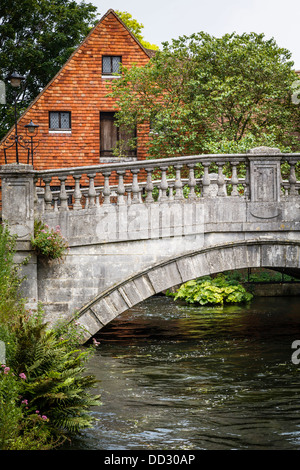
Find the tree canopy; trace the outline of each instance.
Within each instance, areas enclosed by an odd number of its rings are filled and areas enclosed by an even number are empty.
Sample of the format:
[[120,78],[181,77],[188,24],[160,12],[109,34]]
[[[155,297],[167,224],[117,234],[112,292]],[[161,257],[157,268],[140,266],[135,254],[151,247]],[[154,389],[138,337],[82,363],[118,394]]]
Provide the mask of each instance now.
[[[21,2],[17,0],[1,0],[0,7],[0,80],[4,80],[7,75],[15,70],[26,77],[26,83],[19,104],[19,111],[24,110],[60,69],[75,49],[86,36],[97,20],[97,7],[83,1],[79,3],[73,0],[25,0]],[[7,106],[0,106],[0,137],[4,135],[12,123],[12,110],[10,105],[12,101],[9,87],[7,87]]]
[[160,48],[156,45],[152,44],[145,40],[142,34],[142,30],[144,29],[144,25],[133,18],[131,14],[125,11],[122,11],[116,10],[116,13],[123,22],[134,35],[138,40],[145,48],[154,50],[158,50]]
[[273,39],[266,40],[264,34],[246,33],[240,35],[233,33],[217,38],[201,31],[188,37],[184,36],[165,43],[145,67],[123,68],[122,78],[113,83],[112,94],[117,100],[119,125],[132,127],[141,122],[150,122],[151,128],[149,143],[149,155],[157,157],[204,153],[210,152],[212,144],[224,140],[237,144],[247,137],[252,136],[251,142],[267,139],[276,145],[285,146],[295,143],[294,135],[299,126],[299,107],[291,102],[292,85],[297,79],[289,51],[278,46]]

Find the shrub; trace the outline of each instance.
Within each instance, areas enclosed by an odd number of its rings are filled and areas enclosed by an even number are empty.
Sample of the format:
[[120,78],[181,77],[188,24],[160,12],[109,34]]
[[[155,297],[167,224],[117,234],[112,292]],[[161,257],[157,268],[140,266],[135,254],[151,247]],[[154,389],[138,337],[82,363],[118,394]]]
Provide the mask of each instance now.
[[47,416],[41,416],[36,409],[34,413],[28,411],[27,400],[22,400],[21,395],[23,376],[19,377],[14,374],[10,369],[10,367],[2,365],[0,372],[0,446],[1,450],[44,450],[51,449],[54,444],[49,431],[45,423],[47,420]]
[[91,407],[99,404],[99,397],[90,394],[90,390],[96,383],[94,376],[86,374],[85,365],[90,356],[92,349],[76,347],[75,324],[70,328],[49,329],[47,324],[43,322],[43,311],[40,305],[37,312],[26,311],[25,302],[17,293],[22,280],[18,275],[18,268],[13,264],[14,250],[14,237],[11,237],[7,228],[0,225],[0,340],[6,344],[6,364],[0,367],[0,449],[11,450],[33,450],[50,449],[61,444],[64,440],[84,428],[93,426],[93,418],[89,411]]
[[79,432],[83,428],[92,427],[93,419],[90,413],[90,407],[100,404],[98,396],[91,395],[89,390],[96,385],[96,379],[91,375],[86,375],[85,364],[90,357],[92,350],[85,348],[71,349],[68,343],[68,339],[61,339],[55,330],[47,329],[47,325],[43,323],[41,314],[26,319],[22,318],[20,327],[16,332],[16,344],[15,353],[10,364],[17,375],[23,374],[27,379],[23,381],[22,394],[23,398],[28,400],[29,411],[33,413],[38,410],[49,419],[48,426],[53,438],[60,441]]
[[34,237],[31,238],[31,243],[33,248],[37,254],[47,260],[62,259],[66,255],[68,248],[68,244],[66,240],[62,235],[59,226],[56,226],[56,229],[49,229],[48,225],[40,221],[35,221],[34,228]]
[[21,266],[14,265],[14,261],[16,237],[11,235],[8,228],[5,224],[0,224],[0,323],[5,324],[8,322],[12,323],[14,317],[13,312],[17,312],[20,313],[24,306],[24,301],[20,298],[19,291],[20,286],[23,280],[20,273]]
[[220,275],[213,279],[209,277],[201,278],[183,283],[174,295],[174,300],[182,299],[191,304],[197,304],[201,305],[212,304],[225,304],[248,302],[253,298],[252,294],[248,293],[243,286],[236,281],[228,281],[224,276]]

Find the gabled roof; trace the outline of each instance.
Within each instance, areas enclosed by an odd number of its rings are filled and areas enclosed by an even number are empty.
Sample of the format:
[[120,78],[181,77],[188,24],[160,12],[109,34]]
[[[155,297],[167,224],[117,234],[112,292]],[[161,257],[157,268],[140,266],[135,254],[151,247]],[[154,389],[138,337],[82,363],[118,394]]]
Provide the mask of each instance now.
[[[56,74],[43,89],[30,104],[18,119],[18,123],[23,117],[32,107],[40,98],[56,79],[60,74],[82,47],[89,39],[93,34],[95,30],[99,28],[99,26],[108,15],[113,14],[115,17],[127,31],[137,44],[142,50],[150,59],[154,55],[155,51],[147,49],[143,46],[130,30],[114,11],[113,9],[109,9],[101,18],[85,38],[70,56],[66,62]],[[0,146],[4,142],[12,131],[14,124],[0,142]]]

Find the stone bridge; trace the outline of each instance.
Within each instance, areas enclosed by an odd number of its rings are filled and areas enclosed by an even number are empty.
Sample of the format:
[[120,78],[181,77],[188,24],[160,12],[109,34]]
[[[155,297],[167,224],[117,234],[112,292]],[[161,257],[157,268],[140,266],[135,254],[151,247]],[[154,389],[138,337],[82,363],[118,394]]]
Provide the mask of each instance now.
[[[60,319],[76,319],[86,329],[86,340],[122,312],[149,297],[166,289],[203,275],[250,267],[265,267],[300,276],[300,181],[297,181],[295,168],[300,158],[300,154],[284,154],[277,149],[258,147],[245,154],[233,155],[202,155],[94,166],[40,171],[35,170],[29,165],[5,165],[1,167],[2,191],[2,220],[8,222],[11,232],[18,235],[16,261],[19,262],[30,255],[29,261],[23,268],[27,279],[22,286],[31,308],[41,301],[45,311],[46,322],[54,323]],[[64,261],[47,262],[37,257],[31,246],[30,239],[33,233],[35,219],[41,220],[51,228],[59,225],[71,248]]]

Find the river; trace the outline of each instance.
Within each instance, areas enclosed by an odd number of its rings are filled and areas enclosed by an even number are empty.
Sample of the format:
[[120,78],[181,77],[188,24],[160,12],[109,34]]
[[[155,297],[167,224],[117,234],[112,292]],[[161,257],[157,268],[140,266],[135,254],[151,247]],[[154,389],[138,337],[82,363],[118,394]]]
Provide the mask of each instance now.
[[81,437],[73,441],[71,448],[86,450],[256,450],[300,450],[300,364],[292,360],[292,354],[297,352],[292,347],[293,341],[300,340],[300,297],[282,297],[256,298],[248,305],[219,308],[207,307],[198,308],[177,303],[168,297],[156,296],[127,311],[100,331],[96,337],[100,344],[89,364],[89,369],[100,382],[95,392],[102,395],[102,405],[92,411],[98,420],[93,429],[84,431]]

